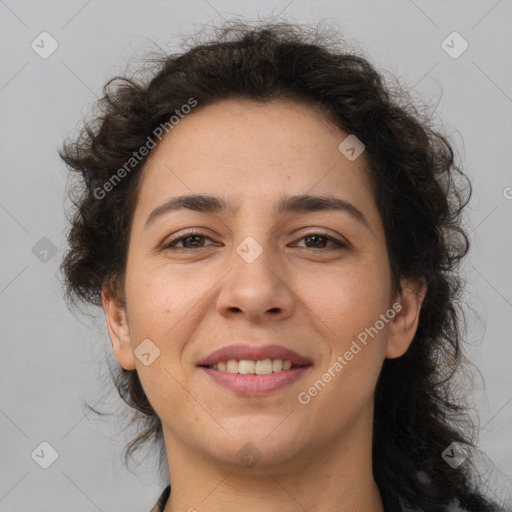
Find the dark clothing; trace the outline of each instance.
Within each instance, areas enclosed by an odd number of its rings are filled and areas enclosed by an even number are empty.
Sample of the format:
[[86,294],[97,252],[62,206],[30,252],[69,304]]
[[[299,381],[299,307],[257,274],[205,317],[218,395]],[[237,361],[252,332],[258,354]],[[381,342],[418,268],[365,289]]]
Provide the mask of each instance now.
[[[405,507],[400,506],[399,505],[397,509],[396,503],[399,503],[400,501],[396,499],[392,499],[388,496],[382,496],[384,503],[384,508],[385,512],[415,512],[415,511]],[[163,512],[164,509],[170,495],[170,485],[168,485],[163,491],[154,507],[149,512]],[[450,512],[464,512],[464,510],[455,506],[450,509]]]

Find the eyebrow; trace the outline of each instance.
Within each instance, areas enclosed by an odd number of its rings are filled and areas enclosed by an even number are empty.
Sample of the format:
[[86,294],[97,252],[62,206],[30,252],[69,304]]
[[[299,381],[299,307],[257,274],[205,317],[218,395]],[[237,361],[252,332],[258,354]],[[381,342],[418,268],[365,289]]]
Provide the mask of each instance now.
[[[303,213],[325,211],[339,211],[347,213],[371,231],[372,230],[363,212],[347,200],[331,196],[296,195],[282,197],[273,205],[272,214],[279,215],[294,213]],[[143,229],[145,230],[160,217],[169,213],[184,209],[207,213],[218,213],[227,212],[232,213],[240,207],[230,206],[229,201],[223,197],[200,194],[191,194],[172,198],[152,211],[147,220]]]

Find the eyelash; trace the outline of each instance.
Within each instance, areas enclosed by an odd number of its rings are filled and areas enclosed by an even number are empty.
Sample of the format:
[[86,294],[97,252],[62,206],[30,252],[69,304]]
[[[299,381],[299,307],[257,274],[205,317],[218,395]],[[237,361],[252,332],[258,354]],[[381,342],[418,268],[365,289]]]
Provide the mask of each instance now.
[[[212,240],[210,237],[199,231],[193,230],[184,235],[170,241],[163,245],[162,249],[167,250],[176,250],[183,252],[194,251],[198,249],[204,249],[205,247],[190,248],[176,247],[176,244],[185,240],[190,237],[199,236]],[[308,233],[302,236],[299,240],[310,237],[319,236],[328,240],[332,242],[336,245],[334,246],[317,249],[313,248],[304,247],[302,248],[311,251],[326,250],[339,250],[348,248],[348,245],[336,239],[321,231],[317,231]]]

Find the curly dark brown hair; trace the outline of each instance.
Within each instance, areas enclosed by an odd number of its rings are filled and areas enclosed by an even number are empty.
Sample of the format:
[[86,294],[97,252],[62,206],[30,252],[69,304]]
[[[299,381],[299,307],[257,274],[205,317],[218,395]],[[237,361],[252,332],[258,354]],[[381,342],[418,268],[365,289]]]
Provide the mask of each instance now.
[[[137,152],[180,108],[193,98],[199,109],[225,98],[244,98],[262,102],[278,98],[313,104],[344,131],[355,135],[364,143],[376,203],[384,224],[394,289],[399,291],[401,276],[426,281],[427,290],[414,340],[403,357],[384,361],[375,392],[373,455],[373,472],[387,510],[400,511],[403,505],[429,512],[446,511],[456,499],[467,511],[480,512],[499,509],[483,492],[470,458],[454,469],[441,458],[442,452],[452,443],[474,448],[474,426],[452,377],[469,363],[463,352],[460,263],[470,247],[462,221],[462,211],[471,196],[471,184],[455,161],[449,138],[434,128],[430,116],[419,110],[402,87],[389,85],[366,58],[327,33],[311,27],[280,22],[262,23],[255,27],[240,21],[218,27],[214,38],[194,44],[184,52],[163,56],[148,78],[116,77],[107,83],[98,105],[100,113],[87,122],[78,138],[66,142],[59,153],[67,166],[81,177],[68,236],[69,249],[61,265],[66,284],[66,298],[76,305],[77,299],[100,307],[103,286],[123,305],[123,287],[130,228],[142,170],[150,152],[143,157]],[[121,398],[135,411],[134,421],[144,429],[125,448],[125,461],[144,441],[162,439],[162,425],[145,394],[136,370],[118,368],[113,377]],[[137,161],[126,164],[137,153]]]

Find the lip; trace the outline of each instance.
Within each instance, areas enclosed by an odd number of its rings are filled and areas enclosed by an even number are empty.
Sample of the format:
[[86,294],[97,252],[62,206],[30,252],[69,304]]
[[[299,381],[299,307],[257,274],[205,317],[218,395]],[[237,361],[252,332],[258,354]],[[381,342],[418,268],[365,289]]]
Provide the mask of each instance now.
[[216,383],[240,395],[255,396],[259,396],[275,392],[295,382],[301,378],[311,369],[311,365],[299,367],[295,369],[285,370],[266,375],[245,375],[226,372],[204,367],[198,368],[207,374]]
[[213,352],[205,358],[196,364],[202,367],[212,365],[223,361],[227,361],[231,359],[238,360],[252,360],[254,361],[268,359],[275,359],[290,360],[293,366],[304,366],[311,365],[312,362],[294,351],[278,345],[254,346],[238,344],[240,345],[232,345],[224,347]]
[[[312,362],[294,351],[278,345],[254,346],[238,344],[224,347],[213,352],[197,364],[200,370],[209,376],[216,383],[240,395],[259,396],[275,392],[291,384],[304,376],[312,368]],[[246,375],[216,370],[207,366],[230,360],[251,360],[278,359],[291,361],[292,365],[299,367],[264,375]]]

